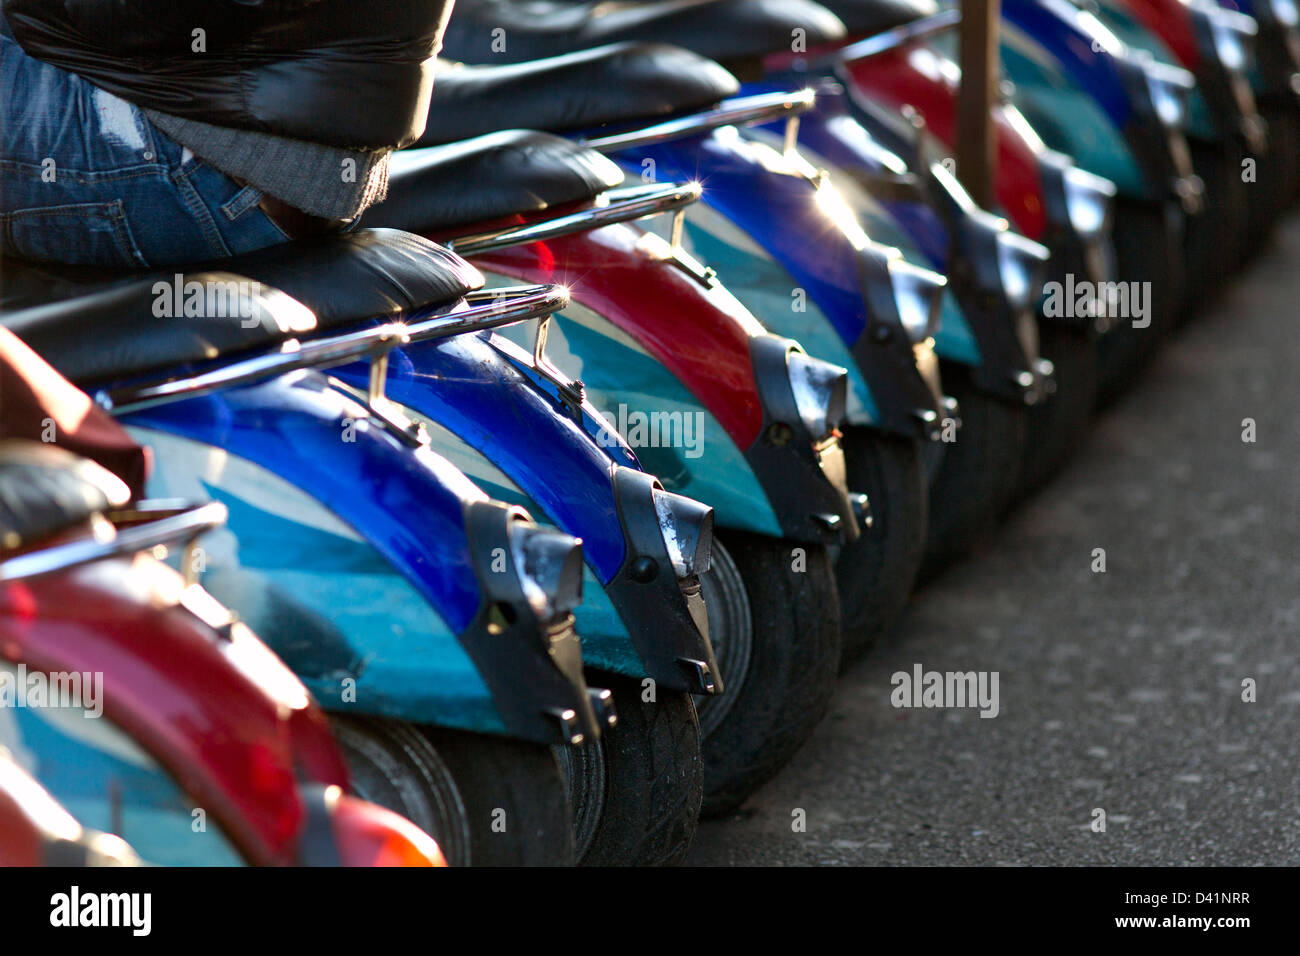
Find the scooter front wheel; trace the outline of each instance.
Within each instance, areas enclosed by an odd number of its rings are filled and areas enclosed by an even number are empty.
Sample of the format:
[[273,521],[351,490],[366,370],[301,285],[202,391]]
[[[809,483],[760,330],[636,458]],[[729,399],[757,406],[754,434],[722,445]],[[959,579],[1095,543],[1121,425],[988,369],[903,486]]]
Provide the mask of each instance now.
[[[715,531],[715,566],[701,578],[710,615],[710,634],[717,630],[724,698],[699,699],[704,736],[704,814],[713,816],[732,810],[783,767],[815,729],[829,707],[839,663],[841,633],[838,597],[830,558],[824,546],[792,542],[726,528]],[[733,609],[731,618],[718,618],[713,607]],[[734,613],[738,605],[748,610],[746,614]]]
[[1176,323],[1176,317],[1184,303],[1186,279],[1182,237],[1186,216],[1169,203],[1161,204],[1120,196],[1115,200],[1112,236],[1116,252],[1117,281],[1144,284],[1151,294],[1143,296],[1150,310],[1143,326],[1136,325],[1132,316],[1114,315],[1114,327],[1099,340],[1098,402],[1103,405],[1115,400],[1135,379],[1148,360],[1153,356],[1162,338]]
[[1026,451],[1012,503],[1034,492],[1054,476],[1068,459],[1087,427],[1097,397],[1098,355],[1099,342],[1091,331],[1066,327],[1049,320],[1039,320],[1040,355],[1053,363],[1055,390],[1047,400],[1028,409]]
[[593,745],[556,748],[567,779],[573,808],[577,859],[580,865],[676,865],[683,862],[694,838],[701,807],[703,784],[699,721],[690,694],[654,688],[653,683],[620,675],[590,672],[589,683],[611,689],[619,721]]
[[573,863],[573,845],[566,791],[556,759],[547,746],[495,736],[412,725],[404,721],[368,717],[334,717],[334,730],[349,770],[354,794],[399,813],[433,836],[451,866],[534,865],[564,865]]
[[1027,426],[1026,407],[984,393],[976,387],[969,368],[945,362],[941,370],[945,391],[957,400],[961,423],[937,445],[943,450],[929,486],[929,518],[925,556],[918,576],[922,581],[933,577],[956,558],[977,548],[991,533],[1014,491],[1025,457]]
[[836,560],[835,569],[842,609],[843,659],[845,666],[872,646],[893,626],[907,604],[923,556],[927,532],[929,501],[920,440],[888,434],[868,427],[847,426],[843,438],[848,488],[855,493],[867,493],[873,522],[854,543],[845,546]]

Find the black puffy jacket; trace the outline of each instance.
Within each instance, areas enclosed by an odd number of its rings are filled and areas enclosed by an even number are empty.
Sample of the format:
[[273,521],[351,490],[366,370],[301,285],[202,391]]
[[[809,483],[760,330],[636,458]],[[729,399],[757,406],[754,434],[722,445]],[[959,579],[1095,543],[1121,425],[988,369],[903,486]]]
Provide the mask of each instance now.
[[143,107],[222,126],[253,130],[337,146],[371,149],[403,147],[420,136],[427,120],[435,59],[454,0],[2,0],[4,15],[15,38],[30,56],[79,75],[97,86]]

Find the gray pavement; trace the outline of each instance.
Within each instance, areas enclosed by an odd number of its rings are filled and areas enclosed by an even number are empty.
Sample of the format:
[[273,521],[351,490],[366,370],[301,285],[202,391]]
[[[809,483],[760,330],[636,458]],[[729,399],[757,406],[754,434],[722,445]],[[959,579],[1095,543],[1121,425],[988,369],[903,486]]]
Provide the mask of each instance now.
[[[1101,417],[1064,475],[1010,518],[995,542],[917,595],[895,641],[842,676],[831,715],[787,769],[732,816],[702,824],[690,862],[701,865],[1126,864],[1203,865],[1300,863],[1300,508],[1297,503],[1300,438],[1300,221],[1291,221],[1215,306],[1172,340],[1135,390]],[[1000,714],[983,720],[974,710],[896,709],[890,705],[891,675],[920,663],[929,671],[999,671]],[[1091,571],[1095,548],[1105,548],[1107,572]],[[1256,421],[1256,443],[1241,440],[1245,417]],[[1241,700],[1246,678],[1256,681],[1256,702]],[[1097,808],[1106,812],[1105,833],[1090,828]],[[807,830],[795,832],[800,809]]]

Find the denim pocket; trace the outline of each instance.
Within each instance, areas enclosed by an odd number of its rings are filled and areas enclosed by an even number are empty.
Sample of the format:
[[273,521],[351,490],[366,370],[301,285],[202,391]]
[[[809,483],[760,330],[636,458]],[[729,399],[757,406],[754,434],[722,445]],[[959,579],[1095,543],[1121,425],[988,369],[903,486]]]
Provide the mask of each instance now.
[[148,265],[130,231],[121,199],[109,202],[70,204],[22,209],[0,214],[0,236],[6,252],[28,259],[82,265],[123,268],[142,267]]

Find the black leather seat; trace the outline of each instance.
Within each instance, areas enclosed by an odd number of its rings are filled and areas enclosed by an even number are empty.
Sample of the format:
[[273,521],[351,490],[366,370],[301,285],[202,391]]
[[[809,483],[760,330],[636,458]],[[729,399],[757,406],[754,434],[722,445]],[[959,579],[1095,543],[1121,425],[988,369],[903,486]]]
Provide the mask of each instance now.
[[452,302],[484,283],[478,271],[454,254],[417,236],[388,230],[362,230],[352,234],[291,243],[186,269],[177,281],[177,271],[114,272],[4,261],[0,321],[67,378],[83,386],[213,359],[271,345],[291,337]]
[[511,130],[445,146],[399,151],[391,159],[388,198],[364,212],[363,223],[367,226],[384,226],[418,232],[433,232],[587,200],[622,182],[623,174],[613,162],[592,149],[547,133]]
[[652,120],[709,106],[739,91],[738,80],[717,63],[681,47],[644,43],[622,43],[519,64],[475,66],[452,63],[438,70],[425,135],[414,145],[429,146],[458,141],[502,129],[527,128],[559,132],[595,128],[608,123]]
[[53,446],[24,441],[0,441],[0,557],[26,548],[50,536],[78,526],[94,515],[126,504],[130,496],[127,487],[120,479],[97,464]]
[[850,38],[857,39],[873,35],[937,14],[940,8],[934,0],[817,0],[831,11],[844,23]]
[[725,64],[790,50],[794,29],[803,30],[808,48],[845,38],[845,26],[825,8],[808,0],[659,0],[643,3],[586,2],[577,4],[554,0],[459,0],[444,37],[444,56],[470,63],[517,63],[623,41],[639,41],[675,44]]

